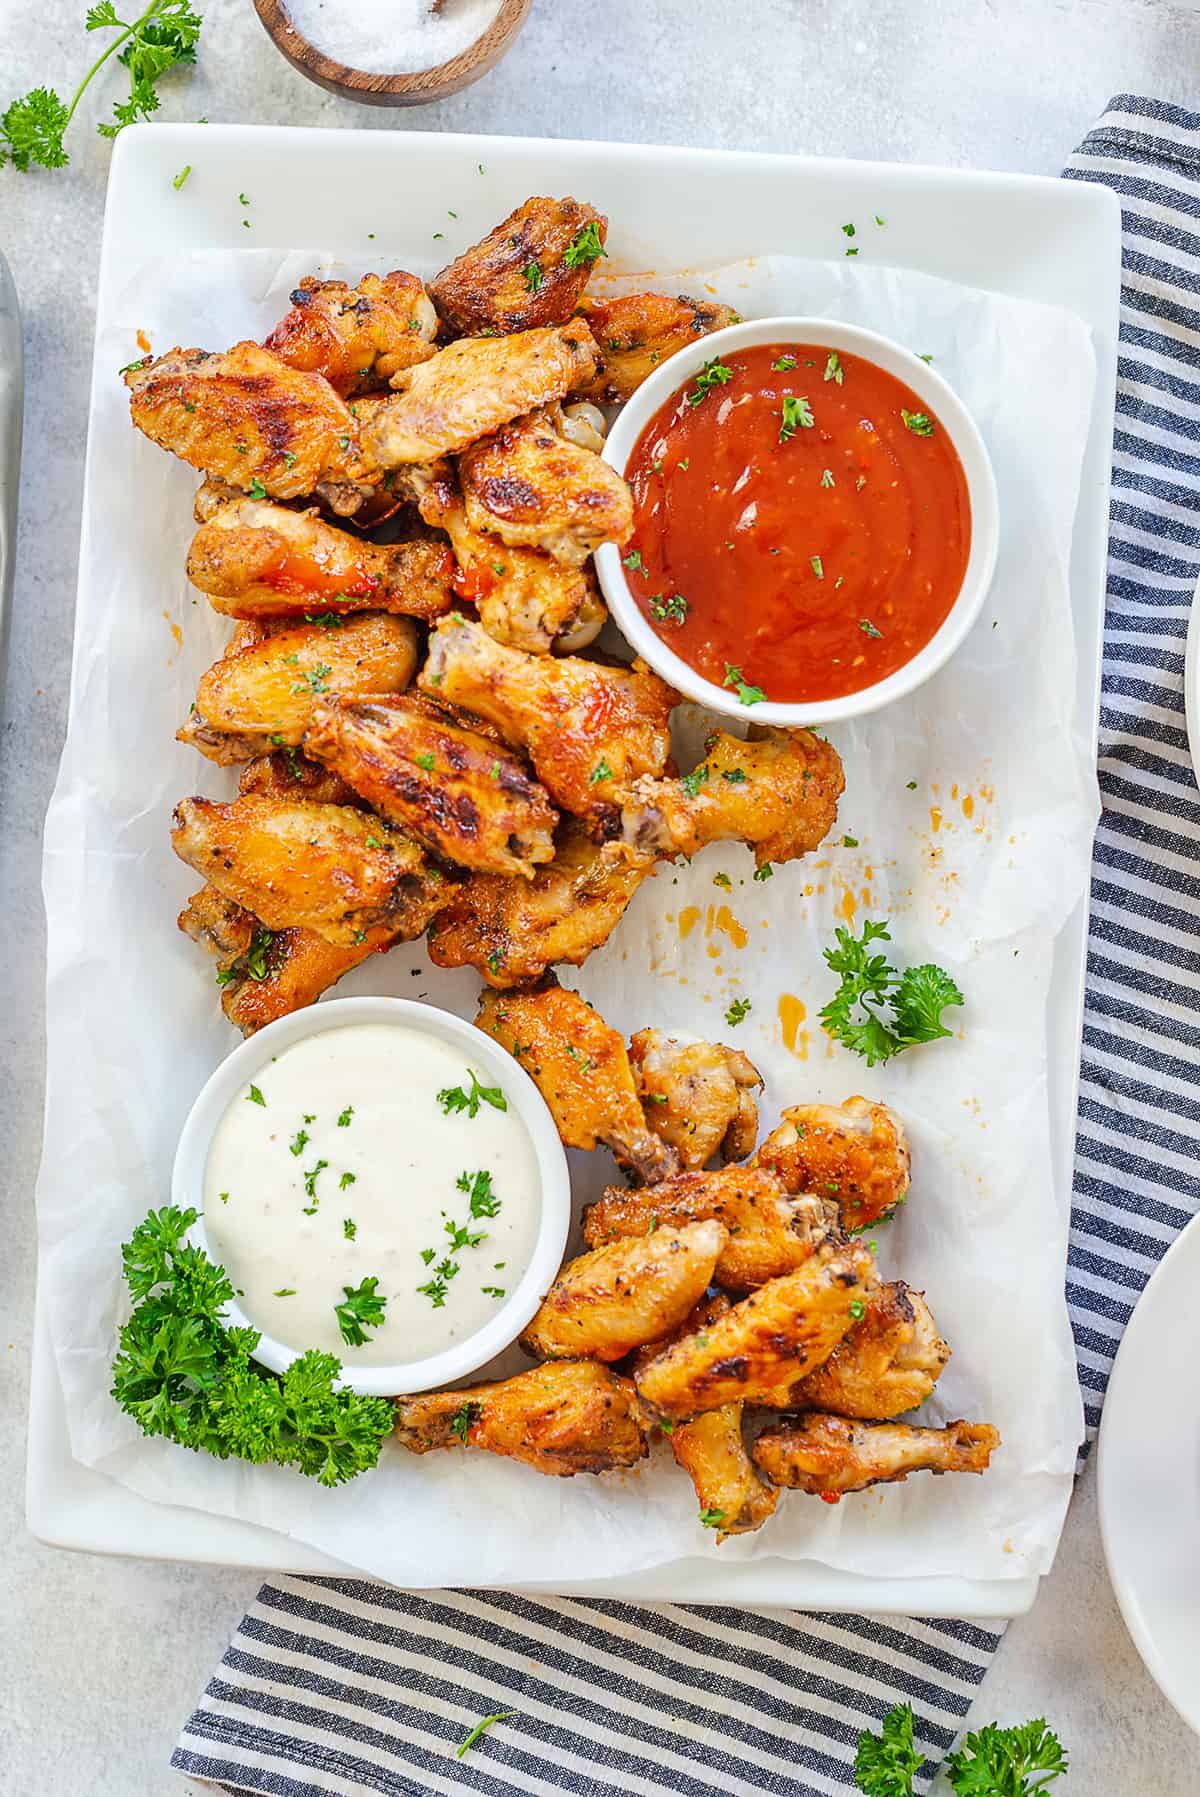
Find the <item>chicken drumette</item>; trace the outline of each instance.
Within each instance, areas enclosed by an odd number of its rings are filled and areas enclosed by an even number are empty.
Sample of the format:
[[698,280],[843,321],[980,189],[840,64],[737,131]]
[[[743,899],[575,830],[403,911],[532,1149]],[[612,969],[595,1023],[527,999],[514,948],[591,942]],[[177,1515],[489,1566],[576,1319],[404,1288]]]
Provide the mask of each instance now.
[[753,1093],[763,1085],[762,1077],[744,1052],[695,1037],[668,1035],[654,1028],[637,1030],[630,1040],[630,1058],[650,1127],[677,1151],[683,1169],[702,1168],[719,1150],[726,1161],[742,1160],[752,1152],[757,1134],[758,1112]]
[[842,1416],[869,1419],[889,1419],[916,1408],[930,1395],[950,1356],[950,1349],[940,1335],[923,1295],[899,1280],[885,1283],[866,1301],[865,1312],[820,1368],[803,1379],[792,1391],[787,1408],[829,1411]]
[[353,289],[342,281],[305,278],[291,295],[292,308],[266,339],[264,347],[295,368],[322,374],[340,395],[348,398],[386,385],[393,375],[434,355],[438,316],[419,278],[397,270],[382,277],[369,273]]
[[843,1494],[858,1491],[880,1482],[902,1481],[913,1471],[984,1473],[1001,1440],[998,1431],[990,1425],[957,1421],[939,1429],[885,1422],[872,1424],[814,1412],[760,1434],[752,1450],[754,1462],[772,1483],[834,1500]]
[[814,1192],[835,1199],[840,1208],[845,1228],[858,1231],[885,1216],[906,1197],[909,1186],[910,1156],[904,1129],[898,1117],[887,1107],[855,1095],[839,1106],[814,1105],[789,1107],[783,1111],[781,1124],[762,1142],[754,1162],[777,1173],[789,1192]]
[[624,544],[632,525],[632,499],[627,483],[593,449],[582,447],[560,432],[562,409],[553,406],[521,417],[472,444],[458,459],[467,520],[472,530],[494,534],[506,545],[539,549],[572,566],[580,566],[606,540]]
[[624,402],[663,361],[700,337],[739,321],[739,315],[728,306],[681,295],[674,299],[658,293],[647,292],[600,299],[588,297],[581,301],[578,312],[587,320],[603,358],[603,366],[588,390],[588,397],[601,404]]
[[642,1344],[668,1336],[690,1313],[710,1283],[726,1233],[718,1223],[703,1222],[677,1230],[664,1228],[645,1238],[615,1242],[571,1260],[563,1268],[520,1340],[528,1353],[543,1359],[591,1359],[614,1362]]
[[569,320],[596,261],[602,254],[608,219],[574,198],[530,197],[482,239],[440,272],[430,284],[430,292],[440,315],[453,332],[466,336],[516,332]]
[[648,1454],[649,1421],[631,1382],[595,1361],[548,1363],[503,1381],[451,1391],[399,1398],[396,1407],[396,1436],[402,1446],[419,1455],[434,1449],[468,1446],[519,1460],[541,1473],[557,1477],[631,1467]]
[[677,1170],[675,1152],[647,1127],[623,1038],[578,994],[552,981],[536,991],[484,992],[475,1024],[502,1044],[539,1086],[566,1146],[589,1150],[602,1142],[645,1183],[651,1185]]

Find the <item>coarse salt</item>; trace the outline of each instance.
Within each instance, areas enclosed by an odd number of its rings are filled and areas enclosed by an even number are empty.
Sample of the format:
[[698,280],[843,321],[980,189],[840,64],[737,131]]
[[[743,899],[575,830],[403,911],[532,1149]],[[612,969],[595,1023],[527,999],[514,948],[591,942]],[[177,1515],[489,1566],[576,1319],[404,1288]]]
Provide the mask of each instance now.
[[435,68],[469,49],[496,19],[502,0],[444,0],[439,11],[432,11],[432,0],[337,0],[288,0],[287,9],[293,28],[324,54],[347,66],[371,74],[409,74]]

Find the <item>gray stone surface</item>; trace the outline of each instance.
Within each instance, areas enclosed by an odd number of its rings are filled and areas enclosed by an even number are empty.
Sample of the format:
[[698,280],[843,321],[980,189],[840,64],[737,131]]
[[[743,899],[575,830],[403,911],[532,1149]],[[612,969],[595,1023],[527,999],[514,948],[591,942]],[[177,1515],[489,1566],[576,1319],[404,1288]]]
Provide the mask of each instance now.
[[[164,1766],[175,1731],[205,1681],[255,1584],[252,1575],[61,1555],[31,1543],[23,1528],[22,1487],[34,1248],[32,1192],[39,1151],[42,1080],[43,923],[39,879],[40,834],[66,718],[94,281],[109,149],[90,130],[108,90],[86,99],[72,136],[72,166],[53,175],[0,173],[0,242],[12,263],[25,308],[29,378],[16,609],[0,739],[0,911],[6,934],[6,1001],[0,1011],[0,1171],[5,1245],[0,1260],[0,1454],[0,1605],[11,1644],[0,1685],[0,1782],[7,1797],[86,1791],[90,1797],[135,1797],[185,1788]],[[745,0],[737,8],[710,0],[536,0],[529,26],[507,61],[480,86],[438,107],[393,114],[334,100],[291,71],[268,43],[247,0],[200,0],[208,17],[197,70],[166,84],[163,118],[443,129],[757,148],[1052,173],[1113,92],[1135,88],[1193,105],[1200,96],[1200,12],[1154,0]],[[1070,1517],[1059,1563],[1032,1616],[1012,1628],[976,1709],[980,1719],[1047,1713],[1073,1749],[1071,1790],[1097,1797],[1194,1797],[1200,1790],[1197,1743],[1156,1693],[1121,1626],[1102,1567],[1090,1473]],[[0,103],[42,81],[70,91],[92,48],[81,31],[83,0],[0,0]],[[79,1167],[79,1203],[87,1204],[88,1168]]]

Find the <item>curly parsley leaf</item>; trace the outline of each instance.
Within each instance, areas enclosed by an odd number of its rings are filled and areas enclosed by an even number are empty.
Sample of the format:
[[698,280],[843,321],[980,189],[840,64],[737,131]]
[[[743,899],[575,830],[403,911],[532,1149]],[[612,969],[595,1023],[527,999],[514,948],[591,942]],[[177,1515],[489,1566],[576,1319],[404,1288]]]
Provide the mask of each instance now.
[[1067,1755],[1058,1738],[1041,1717],[1024,1724],[1004,1729],[993,1723],[968,1734],[961,1748],[947,1757],[946,1768],[951,1787],[961,1797],[1034,1797],[1067,1770]]
[[824,950],[826,962],[841,977],[838,991],[819,1014],[826,1032],[866,1059],[870,1067],[916,1045],[952,1035],[941,1015],[948,1006],[960,1006],[966,1001],[954,980],[944,970],[929,962],[897,972],[883,953],[871,953],[871,942],[891,940],[888,924],[865,920],[861,939],[845,926],[836,930],[837,947]]
[[280,1378],[251,1359],[260,1336],[252,1329],[226,1327],[218,1313],[235,1294],[223,1268],[184,1240],[198,1213],[168,1205],[149,1214],[122,1249],[125,1277],[135,1302],[131,1316],[119,1332],[111,1396],[147,1433],[214,1456],[290,1466],[330,1487],[374,1466],[394,1420],[391,1402],[334,1389],[342,1367],[334,1356],[314,1351],[302,1355]]
[[913,1744],[914,1713],[909,1703],[895,1705],[883,1720],[880,1735],[865,1730],[859,1733],[854,1772],[856,1785],[869,1797],[912,1797],[914,1775],[923,1765],[923,1757]]
[[344,1301],[334,1307],[342,1339],[349,1345],[364,1346],[371,1338],[364,1333],[366,1327],[377,1327],[383,1324],[387,1298],[377,1294],[378,1276],[365,1277],[356,1288],[343,1286]]
[[465,1111],[469,1118],[474,1118],[478,1113],[482,1101],[501,1111],[507,1111],[507,1101],[502,1089],[498,1087],[489,1088],[482,1085],[473,1069],[467,1068],[471,1083],[469,1091],[461,1087],[441,1089],[437,1094],[437,1100],[446,1115]]

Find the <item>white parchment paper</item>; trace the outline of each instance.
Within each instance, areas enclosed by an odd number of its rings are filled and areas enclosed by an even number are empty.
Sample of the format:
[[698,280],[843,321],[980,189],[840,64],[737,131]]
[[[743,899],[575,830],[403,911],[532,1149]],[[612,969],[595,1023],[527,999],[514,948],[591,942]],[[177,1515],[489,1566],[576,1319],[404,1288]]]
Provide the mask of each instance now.
[[[761,1534],[724,1544],[722,1559],[772,1554],[866,1574],[1017,1579],[1049,1567],[1068,1497],[1082,1417],[1063,1291],[1069,1194],[1052,1181],[1047,1094],[1047,1001],[1054,938],[1084,891],[1097,802],[1090,745],[1071,726],[1076,674],[1066,568],[1095,375],[1087,329],[1069,313],[884,267],[769,259],[660,285],[708,288],[747,314],[825,313],[882,330],[929,354],[972,409],[994,458],[1003,520],[996,583],[977,627],[950,666],[909,700],[834,733],[848,781],[837,832],[825,849],[754,884],[749,851],[727,844],[647,881],[611,942],[571,978],[623,1032],[650,1023],[736,1040],[765,1072],[764,1131],[785,1104],[865,1093],[897,1106],[913,1139],[914,1187],[900,1218],[876,1232],[883,1269],[924,1289],[955,1354],[924,1416],[993,1421],[1005,1442],[986,1478],[917,1478],[829,1505],[790,1494]],[[150,344],[215,347],[266,333],[319,255],[201,253],[142,268],[99,329],[69,732],[46,830],[45,889],[49,929],[47,1137],[38,1198],[49,1314],[76,1456],[148,1497],[262,1523],[398,1585],[579,1580],[718,1551],[666,1449],[636,1474],[557,1481],[482,1454],[410,1457],[388,1446],[378,1470],[333,1493],[281,1470],[220,1463],[141,1436],[108,1397],[115,1330],[124,1306],[118,1246],[149,1208],[167,1200],[174,1141],[196,1091],[236,1038],[220,1012],[210,961],[177,931],[174,917],[197,881],[169,849],[170,810],[183,794],[226,795],[233,779],[173,740],[199,679],[230,631],[183,577],[196,475],[132,431],[118,369]],[[824,1037],[816,1018],[833,985],[820,953],[839,921],[891,915],[897,960],[939,959],[968,996],[957,1037],[872,1070]],[[415,995],[473,1016],[478,976],[433,970],[418,943],[372,959],[337,990]],[[612,1175],[601,1154],[572,1157],[581,1204]],[[733,1032],[722,1016],[734,996],[750,998],[750,1016]],[[698,749],[704,717],[685,709],[680,737]]]

